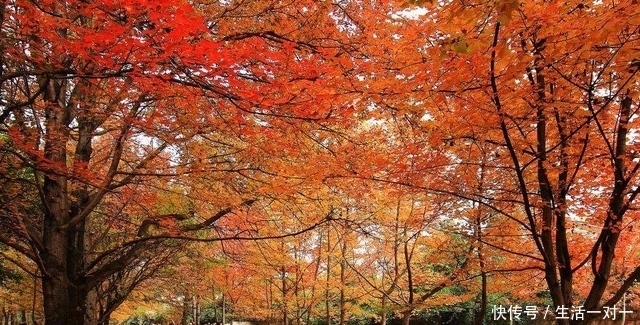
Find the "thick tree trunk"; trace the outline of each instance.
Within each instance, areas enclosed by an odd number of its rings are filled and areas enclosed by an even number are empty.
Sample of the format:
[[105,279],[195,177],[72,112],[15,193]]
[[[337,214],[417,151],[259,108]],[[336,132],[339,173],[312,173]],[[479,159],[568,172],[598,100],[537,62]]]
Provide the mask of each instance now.
[[45,277],[43,280],[45,321],[45,325],[57,325],[61,324],[70,325],[84,325],[84,317],[85,311],[83,298],[87,295],[80,289],[76,288],[63,276],[58,276],[54,277]]
[[61,324],[72,325],[85,325],[87,293],[82,279],[78,277],[76,270],[82,263],[82,256],[80,252],[74,252],[71,247],[69,231],[60,230],[58,226],[47,218],[45,227],[45,244],[46,250],[42,255],[43,263],[46,269],[42,281],[44,301],[45,325],[57,325]]
[[43,288],[45,321],[45,325],[57,325],[61,324],[72,325],[84,325],[84,318],[86,310],[85,305],[87,294],[83,286],[79,283],[72,283],[73,272],[69,268],[68,262],[71,257],[68,248],[68,237],[67,233],[52,225],[51,227],[47,227],[50,231],[45,230],[45,246],[47,249],[42,257],[46,269],[42,280]]
[[[79,272],[83,268],[84,258],[84,222],[71,227],[66,227],[72,216],[72,209],[78,209],[70,203],[71,194],[68,187],[68,180],[66,176],[53,173],[45,173],[42,191],[44,200],[44,224],[42,228],[42,248],[40,252],[44,303],[45,325],[84,325],[86,290]],[[70,136],[68,126],[70,119],[70,112],[61,104],[63,94],[66,89],[64,82],[46,80],[44,99],[49,108],[45,112],[46,128],[44,154],[53,166],[66,167],[68,158],[67,151],[67,146]]]

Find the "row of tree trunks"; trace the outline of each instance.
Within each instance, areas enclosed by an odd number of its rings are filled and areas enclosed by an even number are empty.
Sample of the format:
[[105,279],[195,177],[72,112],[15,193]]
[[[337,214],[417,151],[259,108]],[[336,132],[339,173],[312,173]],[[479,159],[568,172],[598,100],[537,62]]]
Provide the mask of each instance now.
[[18,311],[16,311],[3,307],[2,310],[2,325],[39,325],[35,319],[35,315],[32,314],[30,318],[27,317],[27,311],[23,309]]

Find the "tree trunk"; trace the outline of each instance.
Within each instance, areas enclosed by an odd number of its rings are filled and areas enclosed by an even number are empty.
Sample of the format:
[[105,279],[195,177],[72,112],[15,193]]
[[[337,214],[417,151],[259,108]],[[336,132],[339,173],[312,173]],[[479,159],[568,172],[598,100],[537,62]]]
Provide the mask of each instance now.
[[36,314],[37,291],[38,285],[38,277],[33,277],[33,292],[32,296],[31,315],[31,321],[33,325],[37,325]]
[[382,296],[381,307],[381,325],[386,325],[387,321],[387,308],[386,310],[387,296],[385,295]]
[[289,307],[287,293],[288,295],[288,287],[286,281],[286,272],[283,266],[281,270],[282,281],[281,286],[282,284],[282,306],[283,304],[282,313],[282,318],[283,316],[282,323],[284,325],[289,325],[289,320],[288,309]]
[[344,258],[346,251],[347,245],[346,238],[342,238],[342,249],[343,257],[340,262],[340,304],[339,325],[345,325],[346,317],[346,297],[345,293],[346,279],[346,262]]
[[[70,199],[72,195],[68,187],[68,180],[66,176],[53,174],[44,174],[44,180],[42,189],[45,202],[44,215],[44,224],[42,228],[42,250],[39,252],[43,277],[42,281],[44,301],[45,325],[83,325],[86,310],[85,305],[87,294],[83,278],[81,274],[84,266],[84,221],[71,226],[67,224],[71,219],[74,211],[78,209],[78,205],[83,203],[80,197],[73,207]],[[68,110],[60,104],[60,99],[66,88],[64,82],[56,81],[47,81],[43,99],[51,107],[45,111],[46,128],[44,154],[52,164],[66,167],[68,158],[67,151],[67,146],[70,136],[68,127],[70,115]],[[88,148],[76,149],[81,151],[90,148],[90,144]]]
[[216,294],[215,287],[212,291],[212,296],[214,300],[213,306],[214,308],[214,318],[215,322],[218,322],[219,318],[218,309],[218,307],[216,299]]
[[193,324],[196,325],[200,325],[200,312],[199,299],[198,295],[194,295],[193,300]]
[[226,293],[223,292],[222,297],[222,312],[221,310],[222,316],[222,325],[226,325]]
[[111,312],[110,312],[103,314],[100,318],[100,323],[99,321],[98,325],[109,325],[110,323],[110,318]]
[[326,267],[325,290],[325,311],[326,325],[331,325],[330,297],[330,285],[331,271],[330,273],[331,267],[331,251],[330,234],[330,230],[331,229],[327,228],[327,254]]
[[407,310],[402,313],[402,325],[409,325],[410,321],[410,317],[412,312],[412,310]]
[[87,295],[86,308],[85,321],[85,325],[97,325],[99,318],[100,314],[98,310],[98,301],[97,293],[95,289],[89,291]]
[[20,325],[27,325],[27,320],[26,311],[23,309],[21,309],[20,312]]
[[184,297],[183,304],[182,312],[181,325],[188,325],[188,321],[191,310],[192,297],[190,293],[186,293]]
[[61,324],[74,325],[83,325],[86,311],[85,305],[87,294],[82,284],[78,283],[73,283],[69,276],[72,270],[70,270],[68,261],[70,256],[68,249],[68,237],[66,232],[56,229],[56,226],[46,227],[51,231],[45,231],[45,246],[47,248],[42,257],[44,264],[47,269],[42,280],[44,301],[45,325],[57,325]]
[[44,305],[45,317],[45,325],[57,325],[61,324],[70,325],[84,325],[84,317],[85,313],[84,302],[85,293],[80,289],[72,285],[65,276],[56,275],[55,278],[53,275],[43,278]]
[[[477,211],[474,230],[477,244],[477,254],[481,278],[481,290],[478,305],[474,310],[473,325],[482,325],[487,309],[487,273],[485,269],[485,259],[483,251],[483,243],[482,224],[484,215],[482,206],[478,204],[476,207]],[[481,171],[479,188],[482,192],[484,185],[484,159],[481,167]]]
[[42,255],[42,259],[46,268],[42,281],[44,301],[45,325],[57,325],[61,324],[72,325],[84,325],[84,319],[86,312],[86,307],[87,293],[85,287],[81,281],[73,281],[75,271],[70,266],[76,263],[72,260],[78,256],[75,252],[70,252],[68,238],[70,237],[67,232],[57,229],[57,226],[45,226],[45,245],[46,249]]
[[487,275],[485,271],[481,271],[481,288],[480,299],[478,309],[475,310],[473,324],[476,325],[482,325],[483,323],[487,308]]
[[411,263],[412,255],[409,248],[409,242],[407,239],[407,229],[408,228],[404,227],[402,237],[404,241],[403,250],[404,257],[406,268],[407,283],[408,297],[406,308],[403,312],[402,323],[404,325],[409,325],[410,317],[412,312],[414,308],[414,287],[412,273]]

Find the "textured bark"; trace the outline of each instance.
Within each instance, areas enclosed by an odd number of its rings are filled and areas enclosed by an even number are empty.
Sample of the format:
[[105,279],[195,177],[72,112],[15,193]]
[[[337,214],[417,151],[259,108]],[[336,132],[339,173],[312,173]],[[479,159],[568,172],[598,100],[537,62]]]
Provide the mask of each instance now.
[[[82,325],[84,321],[86,292],[82,277],[76,272],[83,266],[83,245],[84,235],[84,223],[70,228],[63,228],[71,219],[70,192],[68,188],[68,179],[63,175],[45,174],[42,188],[45,207],[44,225],[42,229],[43,249],[40,253],[42,264],[45,321],[45,325],[67,324],[72,325]],[[61,103],[61,97],[65,87],[61,82],[46,80],[46,86],[44,96],[46,104],[50,106],[46,111],[45,158],[55,164],[66,166],[67,162],[67,152],[66,146],[69,140],[69,130],[66,126],[69,122],[69,113]]]

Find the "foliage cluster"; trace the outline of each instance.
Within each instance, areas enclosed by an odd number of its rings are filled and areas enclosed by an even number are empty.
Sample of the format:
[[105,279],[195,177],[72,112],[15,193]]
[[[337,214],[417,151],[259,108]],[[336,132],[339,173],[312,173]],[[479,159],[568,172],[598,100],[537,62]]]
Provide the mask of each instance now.
[[[639,78],[640,16],[637,0],[585,1],[450,0],[446,1],[344,0],[322,1],[231,0],[227,1],[174,0],[92,1],[10,0],[0,3],[0,273],[4,318],[55,325],[103,325],[135,315],[139,305],[163,305],[163,318],[183,323],[203,317],[201,307],[210,304],[229,306],[237,316],[287,325],[300,325],[324,320],[327,325],[369,320],[385,324],[394,316],[405,325],[418,313],[428,311],[423,318],[443,323],[451,312],[476,325],[484,323],[492,304],[536,303],[593,310],[628,302],[637,307],[636,284],[640,277],[640,250],[637,233],[640,160]],[[558,325],[590,324],[598,314],[587,314],[584,320],[557,320]]]

